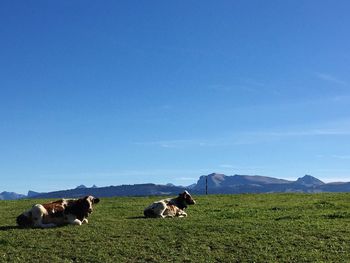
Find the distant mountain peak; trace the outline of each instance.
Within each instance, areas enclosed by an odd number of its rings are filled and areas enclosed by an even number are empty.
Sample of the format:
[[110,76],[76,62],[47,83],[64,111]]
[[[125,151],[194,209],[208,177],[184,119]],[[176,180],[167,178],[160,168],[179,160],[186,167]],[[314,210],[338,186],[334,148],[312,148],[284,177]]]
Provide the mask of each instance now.
[[88,188],[86,186],[82,184],[82,185],[77,186],[76,189],[81,189]]
[[220,180],[218,181],[223,180],[225,180],[223,179],[227,176],[226,175],[218,173],[212,173],[210,174],[206,177],[211,178],[215,180]]
[[220,186],[223,181],[225,181],[226,175],[217,173],[212,173],[207,176],[209,183],[210,184],[214,185],[216,187]]
[[40,194],[41,193],[37,192],[29,190],[27,194],[28,197],[33,197]]
[[317,186],[325,184],[325,183],[318,179],[310,175],[305,175],[305,176],[298,178],[296,182],[297,184],[301,184],[307,186]]
[[226,175],[222,174],[214,172],[214,173],[209,174],[208,177],[222,177]]

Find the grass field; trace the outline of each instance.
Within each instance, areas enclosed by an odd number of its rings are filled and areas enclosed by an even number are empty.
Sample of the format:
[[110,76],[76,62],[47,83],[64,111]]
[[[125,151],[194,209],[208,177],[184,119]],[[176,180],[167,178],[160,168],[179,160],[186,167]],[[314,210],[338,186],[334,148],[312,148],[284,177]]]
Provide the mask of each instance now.
[[89,224],[81,226],[67,226],[50,229],[20,229],[15,226],[15,217],[36,202],[42,202],[43,200],[0,201],[0,262],[350,262],[350,194],[247,194],[245,195],[220,195],[194,196],[198,204],[188,208],[188,217],[171,219],[142,219],[143,207],[160,198],[155,197],[103,198],[89,219]]

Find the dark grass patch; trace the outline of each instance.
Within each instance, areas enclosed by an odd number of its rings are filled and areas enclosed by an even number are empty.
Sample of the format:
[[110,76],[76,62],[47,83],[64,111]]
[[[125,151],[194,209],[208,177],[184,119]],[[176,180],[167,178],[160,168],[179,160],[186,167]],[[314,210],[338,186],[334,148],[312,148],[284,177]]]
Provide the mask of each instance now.
[[0,231],[6,231],[16,229],[25,229],[18,226],[12,225],[10,226],[0,226]]
[[273,208],[269,208],[269,210],[274,211],[281,211],[285,210],[285,208],[279,207],[271,207]]
[[0,239],[0,246],[5,246],[10,245],[10,244],[9,240],[5,239]]
[[345,219],[350,218],[350,213],[348,212],[335,212],[330,214],[324,215],[324,218],[331,219]]
[[297,220],[303,218],[299,215],[285,215],[287,216],[283,216],[275,218],[276,221],[285,220]]

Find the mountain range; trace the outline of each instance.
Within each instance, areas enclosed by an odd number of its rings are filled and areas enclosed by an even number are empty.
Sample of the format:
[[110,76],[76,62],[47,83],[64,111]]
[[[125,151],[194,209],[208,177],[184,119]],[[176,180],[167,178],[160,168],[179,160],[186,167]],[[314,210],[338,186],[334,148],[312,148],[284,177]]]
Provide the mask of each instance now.
[[206,188],[209,194],[226,194],[249,193],[296,192],[314,193],[323,192],[350,192],[350,182],[326,183],[312,176],[308,175],[299,178],[295,181],[281,179],[270,177],[254,175],[235,175],[229,176],[217,173],[212,174],[200,176],[196,184],[188,186],[176,186],[172,184],[162,185],[153,184],[149,183],[145,184],[125,185],[102,187],[98,187],[95,185],[88,187],[84,185],[80,185],[74,189],[65,190],[43,193],[29,191],[27,195],[23,195],[10,192],[4,192],[0,193],[0,200],[11,200],[25,198],[75,198],[87,195],[92,195],[100,197],[127,196],[173,195],[175,195],[186,189],[195,194],[206,194]]

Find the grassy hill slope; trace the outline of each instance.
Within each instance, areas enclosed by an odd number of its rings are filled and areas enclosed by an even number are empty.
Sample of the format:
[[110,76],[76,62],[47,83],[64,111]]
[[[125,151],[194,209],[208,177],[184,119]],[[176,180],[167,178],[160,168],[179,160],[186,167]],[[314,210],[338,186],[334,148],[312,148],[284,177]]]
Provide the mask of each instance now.
[[350,262],[350,194],[322,194],[264,194],[195,196],[197,204],[188,208],[189,218],[161,219],[143,219],[142,213],[145,206],[160,198],[154,197],[123,197],[102,199],[89,219],[89,224],[81,226],[67,226],[51,229],[20,229],[15,226],[15,219],[18,214],[27,209],[35,202],[42,202],[43,200],[0,201],[0,262]]

